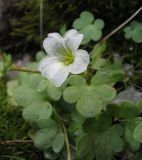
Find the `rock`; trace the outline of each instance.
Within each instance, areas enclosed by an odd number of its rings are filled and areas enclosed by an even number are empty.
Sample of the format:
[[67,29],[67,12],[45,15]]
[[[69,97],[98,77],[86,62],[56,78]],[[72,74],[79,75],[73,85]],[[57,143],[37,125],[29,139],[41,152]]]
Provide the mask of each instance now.
[[134,102],[137,102],[139,99],[140,101],[140,99],[142,96],[142,92],[141,92],[137,90],[132,86],[129,87],[124,90],[125,91],[120,92],[114,100],[113,103],[119,104],[125,100],[130,100]]

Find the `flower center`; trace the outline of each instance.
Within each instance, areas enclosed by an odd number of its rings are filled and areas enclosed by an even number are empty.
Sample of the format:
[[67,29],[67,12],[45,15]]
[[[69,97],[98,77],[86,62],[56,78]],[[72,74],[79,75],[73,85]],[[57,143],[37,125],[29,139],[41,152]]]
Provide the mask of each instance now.
[[73,63],[74,59],[74,55],[73,54],[69,52],[70,53],[68,53],[64,56],[61,58],[61,63],[62,61],[65,65],[69,65]]

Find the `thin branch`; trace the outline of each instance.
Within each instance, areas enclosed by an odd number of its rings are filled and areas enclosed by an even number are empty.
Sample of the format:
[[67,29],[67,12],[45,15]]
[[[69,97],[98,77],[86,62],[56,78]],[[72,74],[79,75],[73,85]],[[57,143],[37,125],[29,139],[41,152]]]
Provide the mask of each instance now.
[[71,158],[70,145],[69,143],[67,131],[65,126],[63,122],[62,124],[62,126],[64,133],[65,139],[67,152],[67,160],[71,160]]
[[32,140],[8,140],[6,141],[1,141],[0,144],[9,144],[22,143],[32,143]]
[[14,67],[12,67],[8,70],[12,71],[16,71],[25,72],[33,73],[40,74],[40,72],[36,70],[32,70],[24,68]]
[[71,160],[71,156],[70,145],[69,143],[67,131],[65,126],[63,122],[62,121],[61,117],[60,116],[56,111],[54,107],[54,112],[57,118],[58,119],[64,133],[65,140],[67,153],[67,160]]
[[101,42],[102,43],[112,36],[113,35],[122,28],[129,22],[139,13],[140,13],[141,9],[142,11],[142,5],[137,11],[124,22],[114,30],[102,39]]
[[43,0],[40,0],[40,14],[39,12],[40,16],[39,22],[40,24],[40,45],[42,51],[42,46],[43,32]]

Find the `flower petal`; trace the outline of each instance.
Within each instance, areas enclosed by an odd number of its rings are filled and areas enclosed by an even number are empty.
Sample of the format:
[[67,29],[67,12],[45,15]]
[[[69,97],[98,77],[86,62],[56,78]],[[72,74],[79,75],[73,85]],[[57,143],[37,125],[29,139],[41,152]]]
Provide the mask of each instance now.
[[56,72],[57,73],[53,75],[55,76],[51,79],[52,81],[55,85],[57,87],[61,86],[65,81],[67,78],[69,74],[69,67],[65,66],[61,68]]
[[66,53],[66,50],[65,50],[63,37],[58,33],[52,33],[48,34],[48,37],[44,39],[43,44],[43,46],[46,52],[50,55],[62,55]]
[[69,68],[68,66],[64,66],[64,64],[59,61],[57,57],[47,57],[43,59],[40,63],[38,67],[39,71],[41,72],[42,76],[47,78],[53,82],[56,87],[59,87],[66,79],[69,73]]
[[68,31],[64,34],[64,38],[66,46],[66,47],[73,51],[76,51],[78,48],[83,38],[83,34],[78,33],[78,31],[74,29],[72,29]]
[[84,50],[78,50],[75,55],[75,58],[73,63],[70,67],[70,72],[74,74],[78,74],[84,72],[87,68],[88,64],[89,66],[90,58],[88,52]]
[[41,71],[45,68],[48,64],[58,62],[58,58],[54,56],[53,57],[49,56],[47,56],[43,58],[40,62],[38,66],[38,70]]

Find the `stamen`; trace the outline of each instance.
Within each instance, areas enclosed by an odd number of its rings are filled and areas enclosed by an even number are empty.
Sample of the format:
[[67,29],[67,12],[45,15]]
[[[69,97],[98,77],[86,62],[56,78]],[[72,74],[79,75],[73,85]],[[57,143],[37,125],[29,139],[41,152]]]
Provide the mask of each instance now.
[[72,64],[74,61],[74,55],[70,52],[69,51],[66,55],[61,58],[61,62],[62,62],[66,65]]

